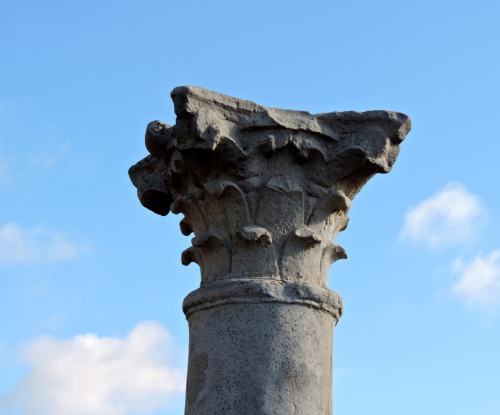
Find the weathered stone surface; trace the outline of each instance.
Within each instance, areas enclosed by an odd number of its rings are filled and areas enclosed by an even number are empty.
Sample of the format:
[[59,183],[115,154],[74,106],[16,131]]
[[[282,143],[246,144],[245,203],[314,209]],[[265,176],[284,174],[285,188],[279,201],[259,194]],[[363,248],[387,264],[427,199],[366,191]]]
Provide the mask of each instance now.
[[194,232],[193,246],[183,254],[182,263],[197,262],[201,268],[203,285],[219,279],[268,277],[311,283],[326,286],[328,269],[332,261],[346,257],[344,250],[331,242],[335,235],[346,227],[351,201],[368,179],[378,172],[385,173],[391,169],[399,151],[399,145],[410,128],[409,118],[402,114],[383,111],[331,113],[312,115],[305,112],[276,110],[195,87],[179,87],[171,92],[178,120],[172,128],[156,120],[148,125],[145,142],[151,155],[130,169],[130,174],[143,205],[159,214],[184,213],[180,231],[187,235]]
[[146,145],[151,154],[130,169],[130,175],[143,205],[159,214],[184,213],[180,225],[183,235],[194,234],[191,247],[182,254],[182,264],[197,263],[201,270],[201,287],[186,297],[183,307],[190,325],[190,349],[186,414],[236,414],[240,415],[277,414],[331,414],[331,357],[333,328],[342,313],[341,297],[327,288],[328,269],[333,261],[347,257],[344,249],[332,242],[336,235],[346,228],[352,199],[375,173],[388,173],[395,161],[402,141],[410,129],[410,120],[406,115],[388,111],[338,112],[312,115],[306,112],[272,109],[196,87],[178,87],[172,93],[177,119],[173,127],[157,121],[149,123],[146,134]]
[[188,377],[186,396],[186,415],[197,415],[242,414],[249,415],[288,415],[292,414],[309,415],[332,415],[332,341],[334,322],[332,316],[312,308],[291,304],[254,302],[223,305],[189,316],[190,338]]

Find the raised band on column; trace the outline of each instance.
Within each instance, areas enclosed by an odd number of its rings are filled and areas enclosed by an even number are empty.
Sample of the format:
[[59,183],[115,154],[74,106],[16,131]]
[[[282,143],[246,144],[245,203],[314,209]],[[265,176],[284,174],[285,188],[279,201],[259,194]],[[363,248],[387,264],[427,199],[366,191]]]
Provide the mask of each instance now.
[[268,303],[296,304],[314,308],[330,314],[338,321],[342,313],[342,299],[337,293],[328,289],[312,285],[296,283],[288,283],[273,279],[233,279],[214,282],[192,292],[184,299],[183,308],[187,318],[193,313],[219,306],[231,304]]

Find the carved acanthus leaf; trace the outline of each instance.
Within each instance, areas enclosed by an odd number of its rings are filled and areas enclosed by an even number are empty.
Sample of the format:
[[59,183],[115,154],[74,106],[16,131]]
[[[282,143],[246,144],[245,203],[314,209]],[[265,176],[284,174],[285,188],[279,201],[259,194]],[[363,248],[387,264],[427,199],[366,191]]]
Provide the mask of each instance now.
[[307,245],[312,246],[322,243],[322,239],[320,235],[319,235],[315,232],[309,229],[305,228],[301,228],[297,230],[296,229],[295,236],[296,236],[305,242]]
[[201,268],[203,266],[202,259],[202,255],[200,249],[196,247],[193,246],[183,251],[181,255],[181,260],[182,264],[186,266],[193,262],[197,263]]
[[173,127],[156,121],[149,123],[146,134],[146,145],[151,154],[130,169],[130,175],[142,204],[158,214],[183,213],[185,217],[180,224],[182,233],[188,235],[194,232],[193,247],[183,253],[182,260],[184,264],[195,262],[201,266],[203,283],[225,278],[266,277],[292,279],[326,285],[329,263],[346,257],[344,249],[331,242],[339,232],[345,229],[352,200],[373,174],[388,172],[397,158],[400,144],[410,129],[410,120],[406,115],[389,111],[339,112],[320,114],[267,108],[251,102],[226,96],[197,87],[180,87],[171,92],[177,119]]
[[272,243],[272,237],[271,233],[262,227],[254,226],[247,226],[240,231],[240,235],[246,240],[250,242],[254,242],[260,240],[262,240],[268,243]]

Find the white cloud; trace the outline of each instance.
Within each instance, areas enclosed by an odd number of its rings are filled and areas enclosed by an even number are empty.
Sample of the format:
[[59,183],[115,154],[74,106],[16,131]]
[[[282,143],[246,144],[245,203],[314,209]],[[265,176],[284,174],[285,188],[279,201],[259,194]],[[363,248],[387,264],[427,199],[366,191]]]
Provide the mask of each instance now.
[[460,279],[452,286],[452,292],[458,296],[462,297],[468,304],[472,306],[476,305],[488,308],[491,308],[500,305],[500,250],[495,250],[487,256],[478,256],[468,264],[464,264],[461,260],[455,263],[455,270],[460,273]]
[[81,242],[75,242],[67,232],[49,229],[42,226],[37,226],[29,228],[24,228],[12,223],[0,226],[0,264],[5,263],[24,263],[57,262],[73,259],[86,250],[87,246]]
[[176,357],[171,336],[160,324],[152,322],[141,322],[125,338],[99,337],[94,334],[87,334],[64,340],[47,337],[32,341],[25,349],[23,355],[30,368],[26,376],[12,392],[0,399],[0,414],[16,414],[20,412],[24,415],[110,415],[144,414],[173,405],[184,391],[185,383],[184,370],[174,367],[172,363]]
[[444,189],[410,209],[406,215],[401,237],[408,240],[435,248],[439,248],[464,243],[474,237],[483,220],[483,210],[478,196],[470,192],[460,184],[448,184]]

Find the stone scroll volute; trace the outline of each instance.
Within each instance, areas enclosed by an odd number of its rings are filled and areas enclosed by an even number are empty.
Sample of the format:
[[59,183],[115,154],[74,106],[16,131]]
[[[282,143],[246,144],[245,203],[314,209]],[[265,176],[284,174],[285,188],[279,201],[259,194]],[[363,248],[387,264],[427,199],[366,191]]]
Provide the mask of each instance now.
[[182,262],[186,265],[194,261],[201,267],[202,285],[223,279],[268,278],[326,287],[328,271],[332,262],[347,257],[344,249],[333,242],[335,236],[347,226],[349,208],[354,197],[374,174],[388,172],[395,161],[402,141],[410,129],[410,120],[405,114],[387,111],[351,112],[336,112],[312,115],[306,112],[272,109],[195,87],[178,87],[172,93],[177,119],[174,127],[155,121],[149,124],[146,133],[146,146],[151,154],[130,169],[130,175],[143,205],[158,214],[165,215],[170,211],[185,215],[180,224],[182,234],[193,235],[192,246],[182,253]]

